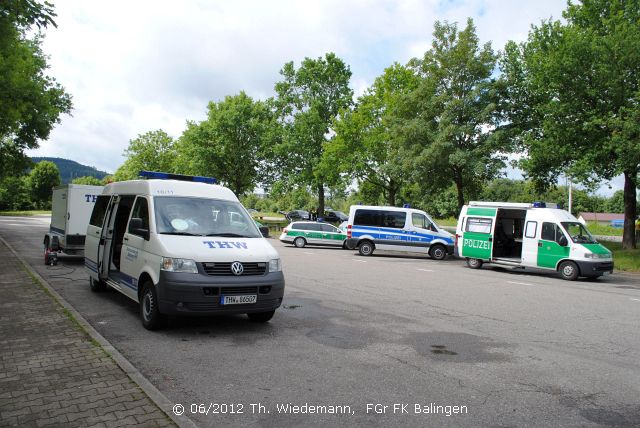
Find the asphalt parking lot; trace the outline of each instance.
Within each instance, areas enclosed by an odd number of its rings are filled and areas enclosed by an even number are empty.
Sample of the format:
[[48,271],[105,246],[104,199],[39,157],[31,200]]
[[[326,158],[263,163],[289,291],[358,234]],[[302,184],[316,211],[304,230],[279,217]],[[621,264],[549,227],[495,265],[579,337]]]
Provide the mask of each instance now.
[[162,392],[200,426],[251,425],[511,426],[640,426],[640,276],[619,273],[593,281],[565,282],[554,276],[486,268],[478,271],[466,268],[461,260],[433,261],[427,257],[383,256],[363,257],[352,251],[308,247],[299,249],[271,240],[282,258],[286,281],[285,302],[268,325],[251,324],[244,316],[172,319],[169,330],[149,333],[139,322],[136,304],[116,292],[91,293],[82,261],[63,258],[57,266],[44,266],[41,241],[50,222],[47,217],[0,218],[0,233],[41,275]]

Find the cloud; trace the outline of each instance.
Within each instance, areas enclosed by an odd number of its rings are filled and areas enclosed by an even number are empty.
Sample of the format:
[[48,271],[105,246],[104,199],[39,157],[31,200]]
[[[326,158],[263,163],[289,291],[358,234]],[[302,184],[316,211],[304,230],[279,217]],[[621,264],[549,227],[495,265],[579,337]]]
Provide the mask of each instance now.
[[558,17],[566,5],[565,0],[544,0],[533,2],[486,0],[439,1],[435,0],[377,1],[316,0],[226,1],[114,1],[99,3],[76,0],[66,0],[55,4],[58,28],[47,28],[44,49],[50,56],[51,74],[74,96],[74,117],[63,117],[62,122],[32,155],[65,157],[112,172],[124,161],[122,154],[131,139],[142,133],[160,128],[177,138],[182,133],[186,120],[204,120],[208,103],[245,90],[251,97],[264,99],[274,94],[273,87],[285,62],[292,61],[298,64],[306,57],[318,57],[333,51],[348,64],[353,72],[352,87],[359,94],[394,61],[405,63],[430,47],[434,20],[446,20],[464,25],[468,16],[474,17],[481,41],[493,41],[494,49],[501,49],[508,39],[524,40],[531,25],[551,16]]

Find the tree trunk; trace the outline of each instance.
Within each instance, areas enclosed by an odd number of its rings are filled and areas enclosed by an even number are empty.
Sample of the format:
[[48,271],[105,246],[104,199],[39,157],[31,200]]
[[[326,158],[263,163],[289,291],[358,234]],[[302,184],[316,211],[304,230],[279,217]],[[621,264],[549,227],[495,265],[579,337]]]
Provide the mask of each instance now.
[[636,205],[637,205],[636,194],[636,182],[637,172],[624,171],[624,191],[623,195],[624,205],[624,223],[622,247],[624,249],[631,249],[636,248],[635,229]]
[[461,210],[464,205],[465,201],[464,197],[462,179],[457,177],[454,180],[456,186],[457,192],[458,212],[462,211]]
[[391,206],[395,206],[397,189],[396,190],[395,184],[393,180],[390,180],[388,189],[387,198],[387,203]]
[[324,192],[324,188],[323,184],[319,184],[318,187],[318,203],[317,216],[320,217],[324,217],[324,201],[325,197]]

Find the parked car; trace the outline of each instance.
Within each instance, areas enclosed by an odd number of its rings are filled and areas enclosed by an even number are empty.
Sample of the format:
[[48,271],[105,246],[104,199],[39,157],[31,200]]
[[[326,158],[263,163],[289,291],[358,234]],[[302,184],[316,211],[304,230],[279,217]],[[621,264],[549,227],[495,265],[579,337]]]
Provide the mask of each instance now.
[[340,211],[330,209],[326,209],[324,219],[325,217],[325,221],[332,222],[336,222],[335,223],[344,221],[348,220],[349,216],[344,213]]
[[335,246],[344,247],[347,236],[345,232],[328,223],[309,221],[299,221],[293,222],[284,229],[279,239],[281,242],[294,244],[297,248],[302,248],[308,245]]
[[292,210],[286,214],[286,218],[290,221],[301,220],[309,220],[309,212],[304,210]]

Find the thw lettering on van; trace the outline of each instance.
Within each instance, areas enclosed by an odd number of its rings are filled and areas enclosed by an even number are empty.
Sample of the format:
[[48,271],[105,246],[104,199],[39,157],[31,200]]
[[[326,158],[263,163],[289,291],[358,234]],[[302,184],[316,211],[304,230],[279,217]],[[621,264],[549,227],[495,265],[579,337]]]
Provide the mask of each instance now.
[[95,203],[98,195],[86,194],[85,193],[86,202],[88,202]]
[[248,249],[246,242],[241,242],[217,241],[203,241],[203,244],[207,245],[208,248],[231,249],[235,248],[236,249]]

